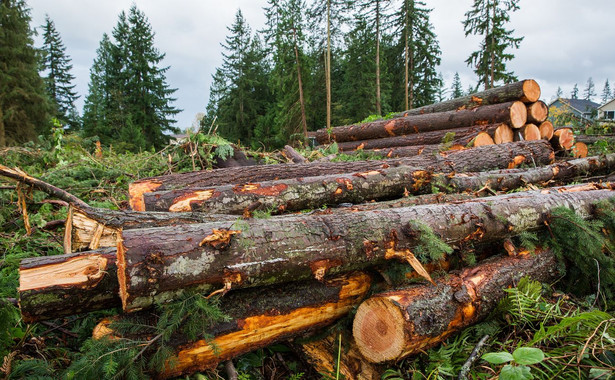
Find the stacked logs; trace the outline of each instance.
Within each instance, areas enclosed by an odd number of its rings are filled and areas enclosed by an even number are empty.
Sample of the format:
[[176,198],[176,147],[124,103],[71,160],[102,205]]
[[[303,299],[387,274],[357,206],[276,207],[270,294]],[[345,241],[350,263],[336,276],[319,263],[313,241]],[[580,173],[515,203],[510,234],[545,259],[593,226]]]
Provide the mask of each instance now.
[[[589,219],[597,201],[613,198],[615,186],[608,183],[564,186],[580,178],[610,174],[615,166],[615,155],[554,162],[553,144],[543,139],[519,141],[427,155],[352,162],[324,162],[226,168],[142,179],[129,185],[130,210],[116,211],[92,208],[82,202],[71,202],[66,225],[63,255],[22,260],[20,271],[19,303],[24,320],[30,322],[110,308],[156,319],[152,305],[173,301],[189,290],[221,296],[221,308],[231,319],[215,325],[196,341],[178,333],[170,342],[173,354],[156,377],[166,378],[212,368],[243,353],[277,342],[316,332],[357,309],[341,369],[346,378],[379,378],[379,363],[393,361],[435,345],[461,329],[483,319],[504,295],[503,290],[525,276],[548,283],[559,276],[554,254],[550,250],[520,251],[510,245],[510,239],[520,233],[543,229],[551,211],[564,205]],[[300,349],[319,370],[329,372],[338,336],[304,344]],[[425,230],[444,242],[441,258],[421,263],[413,253],[420,251]],[[523,106],[526,114],[531,106],[510,101],[507,107],[494,91],[478,108],[460,110],[487,118],[489,108],[509,111]],[[95,338],[123,338],[112,323],[129,317],[127,313],[101,322],[94,331]],[[387,270],[402,264],[406,278],[420,284],[401,287],[390,281]],[[474,267],[462,267],[458,259],[472,245],[484,260]],[[463,106],[451,101],[410,113],[446,113],[444,106],[457,109]],[[471,127],[474,132],[494,133],[501,118],[492,123]],[[394,134],[408,131],[408,125],[394,123],[387,131]],[[426,122],[417,136],[440,132]],[[501,194],[533,184],[552,187]],[[446,276],[432,279],[430,272],[458,269]],[[561,132],[558,141],[563,142],[567,136]]]
[[[548,106],[540,100],[540,86],[533,80],[524,80],[518,82],[455,99],[406,111],[397,115],[391,120],[380,120],[372,122],[320,130],[316,132],[317,141],[322,144],[336,142],[340,150],[349,154],[360,151],[365,151],[378,156],[395,157],[406,157],[431,154],[438,151],[505,143],[516,141],[546,140],[551,142],[557,151],[570,151],[574,143],[571,132],[555,132],[552,124],[548,119]],[[580,149],[576,149],[577,158],[587,156],[582,154]]]

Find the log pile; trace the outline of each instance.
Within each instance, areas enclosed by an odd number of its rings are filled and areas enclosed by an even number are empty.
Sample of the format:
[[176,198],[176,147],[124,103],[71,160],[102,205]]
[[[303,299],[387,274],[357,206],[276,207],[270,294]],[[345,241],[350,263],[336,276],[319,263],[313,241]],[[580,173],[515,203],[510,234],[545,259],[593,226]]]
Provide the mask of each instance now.
[[[130,210],[114,211],[93,208],[54,189],[50,193],[62,196],[71,203],[66,224],[63,255],[22,260],[20,271],[19,304],[24,320],[31,322],[115,307],[125,313],[101,322],[94,331],[94,338],[133,339],[114,328],[114,321],[125,321],[136,315],[147,321],[158,318],[152,307],[179,299],[187,292],[197,291],[205,297],[219,296],[221,309],[230,319],[216,324],[194,340],[179,331],[169,342],[172,354],[164,367],[152,376],[167,378],[208,369],[251,350],[319,331],[356,310],[340,370],[346,378],[380,378],[381,363],[395,361],[438,344],[460,330],[485,318],[509,288],[525,277],[552,283],[560,274],[554,253],[545,248],[531,252],[512,246],[511,239],[523,232],[545,230],[551,212],[562,205],[589,219],[594,215],[596,202],[615,197],[615,185],[608,183],[567,184],[588,177],[608,176],[615,168],[615,154],[555,162],[555,149],[571,149],[569,132],[544,127],[547,109],[538,99],[540,92],[535,81],[524,81],[474,95],[405,112],[396,119],[334,129],[331,135],[342,149],[388,149],[387,159],[346,162],[305,162],[295,150],[287,148],[295,164],[235,167],[141,179],[129,185]],[[340,336],[332,333],[319,340],[302,344],[301,350],[320,371],[331,372]],[[446,151],[426,147],[438,144],[450,131],[465,147],[471,140],[476,148]],[[471,248],[481,252],[477,266],[465,267],[459,259]],[[45,190],[45,184],[5,167],[8,176]],[[402,265],[405,278],[392,281],[388,269]],[[438,252],[424,253],[426,238],[438,240]],[[433,272],[453,270],[446,276],[434,277]],[[421,145],[421,152],[407,153]],[[330,136],[319,133],[321,142]],[[407,154],[389,153],[404,150]]]
[[[570,152],[574,143],[572,135],[566,132],[555,134],[552,123],[548,121],[548,106],[540,100],[540,86],[533,80],[524,80],[512,84],[444,102],[411,110],[398,114],[391,120],[378,120],[373,122],[318,130],[316,134],[318,143],[325,144],[335,142],[341,151],[351,154],[361,151],[388,158],[417,156],[421,154],[429,155],[435,152],[520,141],[546,140],[551,142],[556,151]],[[581,149],[575,149],[576,158],[584,157]]]

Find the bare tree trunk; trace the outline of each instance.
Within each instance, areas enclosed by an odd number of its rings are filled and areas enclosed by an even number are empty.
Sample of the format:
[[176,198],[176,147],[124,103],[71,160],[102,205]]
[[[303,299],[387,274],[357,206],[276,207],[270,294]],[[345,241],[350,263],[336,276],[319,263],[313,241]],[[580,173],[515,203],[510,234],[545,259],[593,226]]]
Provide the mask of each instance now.
[[301,68],[297,44],[298,44],[296,33],[296,29],[293,25],[292,27],[294,43],[294,49],[296,61],[297,73],[299,92],[299,97],[301,112],[301,116],[303,132],[305,138],[307,139],[307,124],[305,106],[304,98],[302,81],[301,72]]
[[0,148],[5,147],[6,145],[5,127],[4,120],[4,116],[2,107],[0,107]]
[[376,0],[376,114],[380,115],[382,114],[381,105],[381,98],[380,75],[380,15],[380,0]]
[[330,30],[331,22],[331,0],[327,0],[327,39],[326,66],[326,100],[327,106],[326,127],[327,129],[331,128],[331,110],[332,106],[331,95],[331,34]]

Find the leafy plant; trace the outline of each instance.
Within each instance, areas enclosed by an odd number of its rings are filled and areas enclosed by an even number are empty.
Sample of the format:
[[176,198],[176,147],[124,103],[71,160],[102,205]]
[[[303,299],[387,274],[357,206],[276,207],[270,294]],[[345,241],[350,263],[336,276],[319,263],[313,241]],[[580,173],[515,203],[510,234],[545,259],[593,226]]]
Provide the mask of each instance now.
[[482,359],[492,364],[498,365],[513,362],[503,366],[499,375],[499,379],[504,380],[526,380],[533,379],[534,377],[529,366],[537,364],[543,361],[545,357],[544,353],[539,348],[527,347],[518,348],[511,354],[505,351],[492,353],[487,353],[482,356]]

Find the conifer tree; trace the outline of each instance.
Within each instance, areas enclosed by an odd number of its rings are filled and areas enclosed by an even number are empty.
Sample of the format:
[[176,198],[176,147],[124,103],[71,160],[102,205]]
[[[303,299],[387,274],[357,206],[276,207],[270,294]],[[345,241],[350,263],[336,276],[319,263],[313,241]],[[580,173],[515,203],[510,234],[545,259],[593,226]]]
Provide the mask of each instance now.
[[452,85],[451,90],[451,99],[462,97],[464,94],[462,87],[462,84],[458,72],[456,72],[454,76]]
[[603,104],[607,102],[611,99],[611,89],[610,84],[608,78],[607,78],[605,82],[603,90],[601,99]]
[[579,92],[577,84],[575,83],[573,88],[571,92],[571,99],[578,99],[578,92]]
[[74,102],[79,97],[74,89],[76,85],[72,83],[75,79],[71,72],[73,66],[70,62],[70,57],[66,53],[66,49],[58,32],[53,21],[46,14],[45,23],[43,26],[43,46],[41,50],[43,54],[42,65],[41,64],[42,71],[46,74],[45,83],[48,96],[55,106],[55,117],[73,130],[79,129],[79,120],[75,118],[77,114]]
[[593,81],[592,77],[589,77],[585,88],[583,93],[584,95],[584,99],[587,100],[591,101],[594,96],[596,96],[595,85]]
[[507,71],[506,62],[514,59],[514,54],[505,52],[509,48],[518,48],[523,38],[517,38],[513,37],[514,30],[506,30],[504,25],[510,21],[509,13],[519,9],[518,0],[474,0],[472,9],[465,13],[466,18],[463,22],[466,37],[471,34],[482,36],[482,41],[478,50],[473,52],[465,62],[473,69],[486,89],[495,87],[496,82],[502,81],[506,83],[518,80],[512,72]]
[[105,87],[108,81],[106,75],[106,71],[111,58],[111,42],[108,35],[105,33],[99,44],[93,64],[90,70],[90,80],[88,86],[88,93],[85,99],[82,122],[84,135],[89,136],[97,136],[103,144],[110,145],[113,141],[113,135],[108,124],[106,116],[106,106],[109,96],[108,92]]
[[556,98],[561,98],[563,95],[563,91],[562,91],[561,87],[558,86],[556,93]]
[[1,0],[0,5],[0,147],[24,142],[36,139],[37,135],[47,133],[49,129],[50,103],[45,93],[44,83],[38,72],[39,62],[36,51],[33,45],[33,32],[30,28],[30,12],[23,0]]

